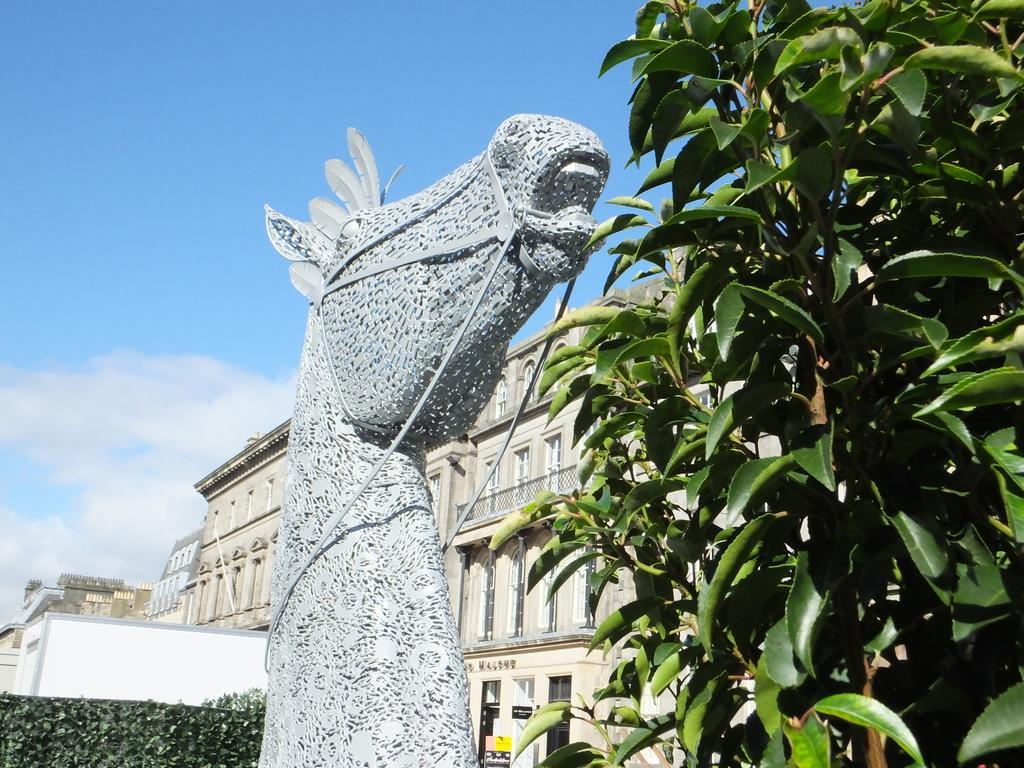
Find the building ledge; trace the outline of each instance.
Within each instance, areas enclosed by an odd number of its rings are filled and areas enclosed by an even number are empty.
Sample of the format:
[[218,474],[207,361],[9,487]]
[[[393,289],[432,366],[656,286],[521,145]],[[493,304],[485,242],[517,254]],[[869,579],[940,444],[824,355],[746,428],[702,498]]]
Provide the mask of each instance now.
[[572,629],[513,638],[503,638],[494,640],[474,641],[463,645],[463,652],[466,657],[504,651],[540,648],[549,648],[555,646],[587,646],[595,632],[595,628],[574,628]]

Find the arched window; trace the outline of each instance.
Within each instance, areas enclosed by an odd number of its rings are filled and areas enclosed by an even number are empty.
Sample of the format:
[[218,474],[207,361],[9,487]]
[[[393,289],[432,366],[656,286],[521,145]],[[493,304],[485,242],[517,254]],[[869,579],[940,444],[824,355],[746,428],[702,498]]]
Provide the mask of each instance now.
[[553,569],[543,578],[538,595],[539,610],[538,623],[541,632],[554,632],[557,625],[557,593],[550,595],[554,580],[555,573]]
[[523,381],[524,399],[533,400],[536,395],[536,390],[534,389],[530,391],[528,398],[525,398],[525,393],[529,388],[535,372],[536,367],[534,361],[530,360],[525,364],[523,372]]
[[574,576],[573,619],[574,624],[587,627],[593,626],[593,615],[590,605],[591,590],[590,581],[595,569],[595,559],[589,559],[581,569],[577,570]]
[[510,562],[508,600],[507,632],[509,637],[518,637],[522,635],[523,627],[523,604],[525,588],[524,579],[525,574],[524,561],[524,545],[521,540]]
[[478,634],[480,640],[488,640],[492,638],[493,626],[494,586],[494,552],[490,551],[487,556],[481,572],[480,591],[480,607]]
[[495,396],[495,418],[501,418],[505,413],[507,407],[508,395],[508,385],[505,377],[502,377],[497,384]]

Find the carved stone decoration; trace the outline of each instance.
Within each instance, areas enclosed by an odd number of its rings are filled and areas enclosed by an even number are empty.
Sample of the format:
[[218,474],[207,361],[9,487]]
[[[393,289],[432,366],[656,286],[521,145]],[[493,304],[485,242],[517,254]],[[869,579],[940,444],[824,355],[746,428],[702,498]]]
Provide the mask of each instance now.
[[329,183],[348,208],[319,197],[310,202],[311,223],[294,221],[267,208],[268,233],[276,249],[292,262],[292,282],[312,302],[300,368],[272,590],[273,619],[268,646],[269,690],[261,765],[265,768],[475,768],[477,761],[469,715],[467,682],[425,478],[424,446],[465,433],[487,401],[499,375],[509,340],[555,284],[579,273],[595,223],[590,213],[607,179],[608,157],[598,138],[582,126],[560,118],[520,114],[503,122],[484,152],[419,194],[384,206],[374,158],[363,136],[350,129],[349,146],[356,170],[335,159],[325,164]]

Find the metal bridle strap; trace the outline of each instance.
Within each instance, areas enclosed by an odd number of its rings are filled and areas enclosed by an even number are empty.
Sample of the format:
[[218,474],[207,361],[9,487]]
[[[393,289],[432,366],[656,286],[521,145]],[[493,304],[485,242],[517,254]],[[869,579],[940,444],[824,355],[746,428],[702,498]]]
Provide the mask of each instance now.
[[[481,156],[481,163],[486,171],[498,206],[498,218],[495,224],[474,235],[446,242],[404,258],[375,265],[350,275],[342,275],[343,271],[364,254],[395,236],[398,232],[439,209],[467,186],[476,177],[471,175],[446,197],[353,251],[332,273],[326,281],[326,287],[320,299],[321,303],[327,295],[362,279],[404,266],[437,257],[455,254],[494,241],[506,244],[528,214],[541,218],[553,218],[554,214],[530,206],[512,207],[488,151]],[[530,275],[534,277],[541,277],[544,273],[536,264],[525,245],[520,243],[516,256]]]
[[[554,342],[554,337],[549,337],[545,342],[524,395],[514,416],[499,451],[482,481],[478,484],[473,496],[447,537],[441,551],[443,555],[450,546],[462,527],[469,518],[483,493],[497,469],[510,444],[515,431],[525,411],[541,373],[545,361]],[[568,282],[554,321],[555,323],[562,317],[570,299],[575,282],[575,277]]]
[[[339,537],[335,532],[348,515],[355,503],[368,488],[401,443],[424,407],[461,343],[494,279],[497,272],[513,240],[511,234],[499,248],[482,287],[461,326],[449,345],[443,358],[436,369],[427,387],[400,431],[357,489],[340,510],[334,513],[325,524],[321,538],[296,574],[291,578],[279,604],[274,608],[268,632],[265,668],[269,667],[269,653],[270,643],[284,611],[298,583],[309,567],[331,547]],[[332,379],[337,389],[338,383],[332,369]],[[321,337],[322,343],[327,344],[325,334]],[[340,387],[337,391],[340,398]]]

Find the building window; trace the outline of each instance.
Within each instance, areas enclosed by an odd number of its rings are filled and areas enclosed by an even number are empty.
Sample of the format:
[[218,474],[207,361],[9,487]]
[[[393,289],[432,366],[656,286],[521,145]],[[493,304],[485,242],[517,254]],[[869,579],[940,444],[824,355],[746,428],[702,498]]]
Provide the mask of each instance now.
[[494,552],[489,550],[481,574],[480,609],[478,635],[480,640],[488,640],[492,639],[493,625],[494,591]]
[[510,565],[508,599],[507,634],[511,637],[518,637],[522,635],[523,623],[524,578],[525,574],[524,561],[524,543],[520,541],[519,545],[512,558]]
[[266,483],[266,511],[269,512],[271,511],[273,505],[273,501],[274,479],[268,479]]
[[[485,462],[484,469],[484,474],[487,478],[486,489],[484,499],[488,513],[493,513],[496,509],[497,500],[496,495],[499,488],[500,476],[500,463],[496,468],[493,461]],[[495,467],[492,474],[492,467]]]
[[489,737],[495,735],[496,725],[498,725],[500,710],[500,690],[501,682],[497,680],[483,681],[481,704],[481,710],[478,752],[478,757],[481,765],[483,765],[487,741]]
[[428,484],[432,510],[436,519],[439,516],[441,489],[441,474],[435,474],[429,478]]
[[508,387],[506,379],[503,376],[498,382],[495,395],[495,418],[501,418],[505,413],[507,405],[508,395]]
[[538,622],[539,628],[544,632],[552,632],[556,629],[557,611],[557,594],[551,594],[551,589],[554,584],[554,570],[547,572],[541,583],[541,589],[538,598],[540,608]]
[[546,470],[548,474],[556,473],[561,469],[562,463],[562,444],[560,435],[556,435],[546,440]]
[[247,492],[246,507],[247,507],[246,516],[246,521],[251,521],[253,516],[253,500],[254,492],[251,490]]
[[[549,677],[549,702],[566,701],[571,701],[571,676]],[[547,733],[547,755],[569,743],[569,722],[563,722]]]
[[530,471],[530,452],[528,447],[515,453],[515,483],[520,484],[525,482],[529,479]]
[[212,523],[213,531],[215,536],[219,535],[219,510],[213,510]]
[[531,360],[526,363],[524,367],[523,378],[523,383],[524,393],[529,392],[528,397],[524,397],[529,401],[535,400],[536,390],[530,387],[535,371],[535,363]]
[[574,576],[575,581],[573,613],[574,624],[589,627],[593,625],[593,615],[589,603],[592,592],[590,582],[590,578],[594,571],[595,560],[589,559],[581,569],[577,570]]
[[227,530],[230,531],[234,529],[236,520],[235,516],[236,502],[231,500],[229,507],[229,519],[228,526]]
[[[513,715],[513,750],[517,749],[529,714],[535,707],[535,682],[533,678],[521,678],[515,680],[515,695]],[[535,768],[539,759],[539,743],[534,742],[518,757],[514,764],[514,768]]]

